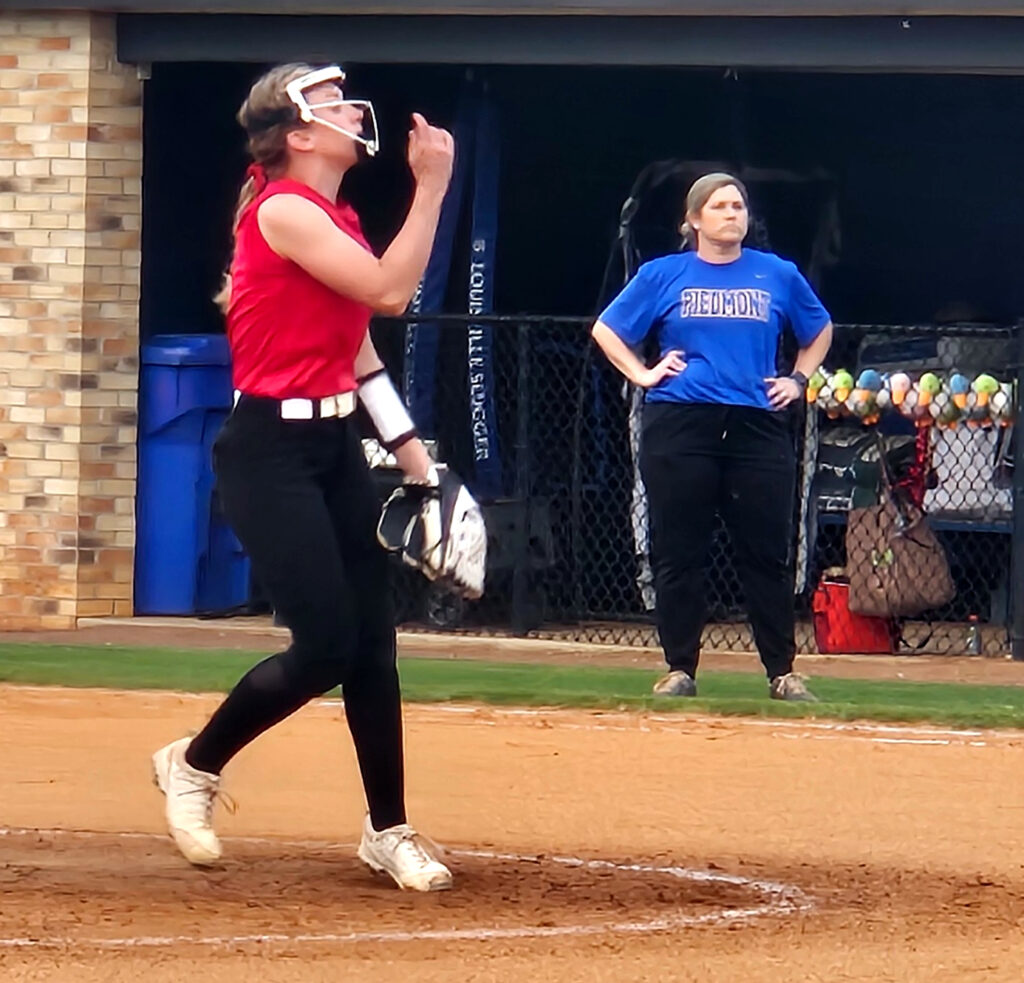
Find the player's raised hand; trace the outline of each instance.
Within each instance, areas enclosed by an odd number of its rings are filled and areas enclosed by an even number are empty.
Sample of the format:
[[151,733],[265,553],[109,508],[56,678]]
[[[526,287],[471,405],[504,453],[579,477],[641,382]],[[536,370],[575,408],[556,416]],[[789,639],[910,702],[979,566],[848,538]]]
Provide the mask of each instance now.
[[432,190],[444,194],[451,179],[454,157],[454,140],[451,134],[442,128],[431,126],[421,114],[415,112],[412,116],[412,127],[409,132],[407,159],[417,185],[425,190]]

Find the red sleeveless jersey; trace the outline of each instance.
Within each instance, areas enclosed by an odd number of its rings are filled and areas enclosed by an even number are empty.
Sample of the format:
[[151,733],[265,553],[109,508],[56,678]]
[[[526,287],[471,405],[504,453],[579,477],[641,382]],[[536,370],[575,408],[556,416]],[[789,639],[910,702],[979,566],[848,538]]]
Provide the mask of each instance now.
[[234,387],[243,393],[274,398],[319,398],[356,389],[354,361],[368,327],[372,311],[368,306],[334,292],[295,263],[279,256],[267,245],[256,221],[259,205],[274,194],[297,194],[322,208],[339,228],[370,251],[355,211],[345,202],[333,203],[308,186],[290,179],[271,181],[244,211],[237,229],[234,257],[231,266],[231,291],[226,323],[232,355]]

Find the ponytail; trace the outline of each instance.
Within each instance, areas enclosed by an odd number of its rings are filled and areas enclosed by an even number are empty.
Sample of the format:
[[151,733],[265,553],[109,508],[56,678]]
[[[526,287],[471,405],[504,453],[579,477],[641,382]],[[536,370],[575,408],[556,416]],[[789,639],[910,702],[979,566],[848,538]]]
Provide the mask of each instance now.
[[226,316],[230,302],[232,281],[230,272],[224,272],[220,288],[212,298],[214,302],[220,310],[222,315]]
[[[287,154],[286,139],[288,132],[303,125],[287,92],[287,83],[312,71],[309,65],[299,63],[276,66],[255,82],[235,118],[247,132],[249,153],[254,161],[248,168],[237,199],[232,226],[232,257],[234,252],[238,227],[244,214],[268,184],[268,167],[276,174],[284,169]],[[226,314],[231,292],[230,260],[229,269],[225,271],[221,285],[213,299],[222,312]]]
[[[255,199],[268,183],[268,176],[262,164],[253,162],[247,169],[245,179],[240,189],[234,215],[232,230],[232,256],[234,252],[234,242],[242,216]],[[230,302],[231,284],[231,277],[230,272],[226,271],[223,276],[221,287],[212,299],[226,316],[228,306]]]
[[233,227],[233,234],[237,234],[237,229],[242,216],[254,199],[266,188],[269,178],[263,163],[255,162],[247,167],[245,179],[240,190],[235,212]]

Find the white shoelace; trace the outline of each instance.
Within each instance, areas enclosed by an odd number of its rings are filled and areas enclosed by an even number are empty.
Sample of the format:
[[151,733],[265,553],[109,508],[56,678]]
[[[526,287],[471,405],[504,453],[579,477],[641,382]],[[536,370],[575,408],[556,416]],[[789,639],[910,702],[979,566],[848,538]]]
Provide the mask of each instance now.
[[[182,792],[182,796],[202,796],[201,803],[189,800],[186,810],[195,817],[202,820],[204,825],[211,826],[215,802],[220,801],[231,815],[237,811],[237,804],[234,799],[220,788],[218,779],[209,777],[193,769],[179,768],[185,782],[189,787]],[[201,811],[194,810],[193,805],[198,805]]]
[[400,849],[411,855],[413,862],[421,867],[425,867],[435,862],[418,838],[417,834],[411,832],[402,834],[399,844],[396,847],[396,852]]
[[421,868],[426,868],[438,862],[427,848],[420,834],[411,828],[387,834],[389,838],[394,837],[397,841],[391,849],[394,856],[401,862]]
[[804,677],[796,673],[789,673],[780,678],[778,691],[784,695],[794,691],[801,694],[806,692],[806,687]]

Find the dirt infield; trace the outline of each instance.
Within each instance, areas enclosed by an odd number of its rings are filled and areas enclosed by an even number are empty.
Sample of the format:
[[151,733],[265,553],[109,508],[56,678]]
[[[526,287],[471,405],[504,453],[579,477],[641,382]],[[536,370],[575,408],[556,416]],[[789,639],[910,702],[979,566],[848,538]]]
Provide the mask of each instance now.
[[406,710],[412,820],[449,847],[456,889],[436,897],[402,894],[361,867],[353,857],[362,811],[350,741],[337,703],[310,706],[244,751],[227,772],[228,789],[240,804],[237,813],[217,815],[228,848],[224,866],[206,873],[187,867],[163,833],[159,796],[148,783],[148,753],[162,742],[201,724],[216,701],[205,696],[5,687],[0,696],[0,980],[177,982],[201,974],[205,983],[250,979],[286,983],[326,980],[491,980],[913,981],[1019,981],[1024,973],[1024,873],[1022,858],[1024,735],[655,715],[415,707]]

